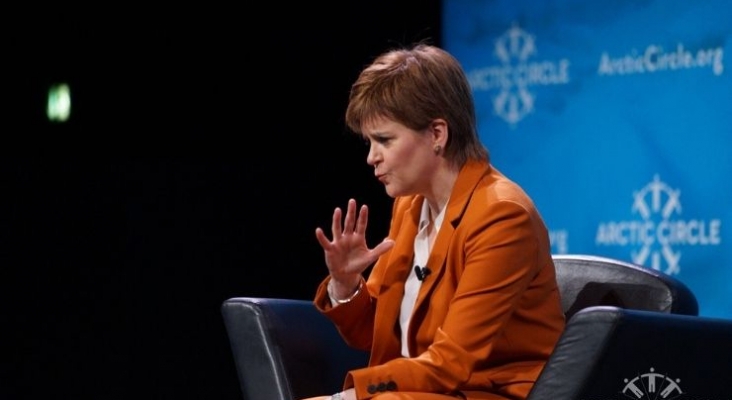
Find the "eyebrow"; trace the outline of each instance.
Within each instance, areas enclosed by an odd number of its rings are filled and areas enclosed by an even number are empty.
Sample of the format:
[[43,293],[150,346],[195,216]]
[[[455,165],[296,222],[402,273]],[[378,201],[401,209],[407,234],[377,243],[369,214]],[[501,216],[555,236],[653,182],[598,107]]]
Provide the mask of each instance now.
[[393,135],[393,133],[386,131],[377,131],[379,132],[365,133],[364,131],[363,135],[369,137],[380,137],[389,136]]

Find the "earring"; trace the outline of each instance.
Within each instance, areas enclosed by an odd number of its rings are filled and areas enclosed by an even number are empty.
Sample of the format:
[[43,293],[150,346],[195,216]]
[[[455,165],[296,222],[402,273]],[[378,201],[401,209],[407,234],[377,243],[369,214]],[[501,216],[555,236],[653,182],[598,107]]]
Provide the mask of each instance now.
[[439,145],[435,145],[434,150],[435,154],[439,154],[442,149],[442,147],[438,144]]

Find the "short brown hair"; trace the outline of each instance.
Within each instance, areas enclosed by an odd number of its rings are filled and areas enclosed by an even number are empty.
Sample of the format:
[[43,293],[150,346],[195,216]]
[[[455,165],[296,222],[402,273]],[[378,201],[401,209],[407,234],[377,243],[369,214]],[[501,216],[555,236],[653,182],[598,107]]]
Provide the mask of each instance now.
[[469,83],[459,62],[449,53],[435,46],[420,43],[409,48],[399,48],[388,51],[379,56],[363,70],[351,88],[345,119],[347,127],[355,133],[361,133],[362,124],[379,117],[384,117],[398,122],[416,131],[426,130],[434,119],[441,118],[447,121],[449,132],[448,140],[445,147],[445,157],[453,164],[461,166],[469,160],[488,160],[488,151],[480,141],[477,132],[474,101]]

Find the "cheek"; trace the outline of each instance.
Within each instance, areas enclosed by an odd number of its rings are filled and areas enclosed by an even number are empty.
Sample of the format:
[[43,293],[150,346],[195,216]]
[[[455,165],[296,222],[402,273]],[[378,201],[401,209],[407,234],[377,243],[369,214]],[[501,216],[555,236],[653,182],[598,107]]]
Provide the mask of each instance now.
[[396,151],[391,154],[390,165],[390,170],[395,173],[394,175],[404,184],[410,185],[417,181],[421,180],[425,174],[426,162],[427,158],[415,148],[405,148],[397,152]]
[[395,165],[411,165],[416,152],[413,146],[407,145],[404,145],[393,148],[389,157],[392,164]]
[[410,159],[411,155],[410,151],[393,149],[387,154],[385,154],[384,159],[385,166],[392,172],[396,172],[400,174],[403,174],[405,168],[407,168],[411,163]]

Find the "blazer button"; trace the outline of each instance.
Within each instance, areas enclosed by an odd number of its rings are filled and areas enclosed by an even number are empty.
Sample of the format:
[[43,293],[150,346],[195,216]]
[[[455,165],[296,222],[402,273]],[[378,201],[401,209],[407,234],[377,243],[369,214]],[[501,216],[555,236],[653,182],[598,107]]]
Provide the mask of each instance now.
[[396,382],[392,381],[389,381],[386,385],[386,390],[389,391],[396,391],[397,389],[397,387]]
[[383,392],[387,390],[387,384],[383,382],[382,382],[378,385],[377,389],[379,392]]
[[375,394],[377,391],[377,386],[372,384],[370,385],[368,385],[367,390],[369,394]]

